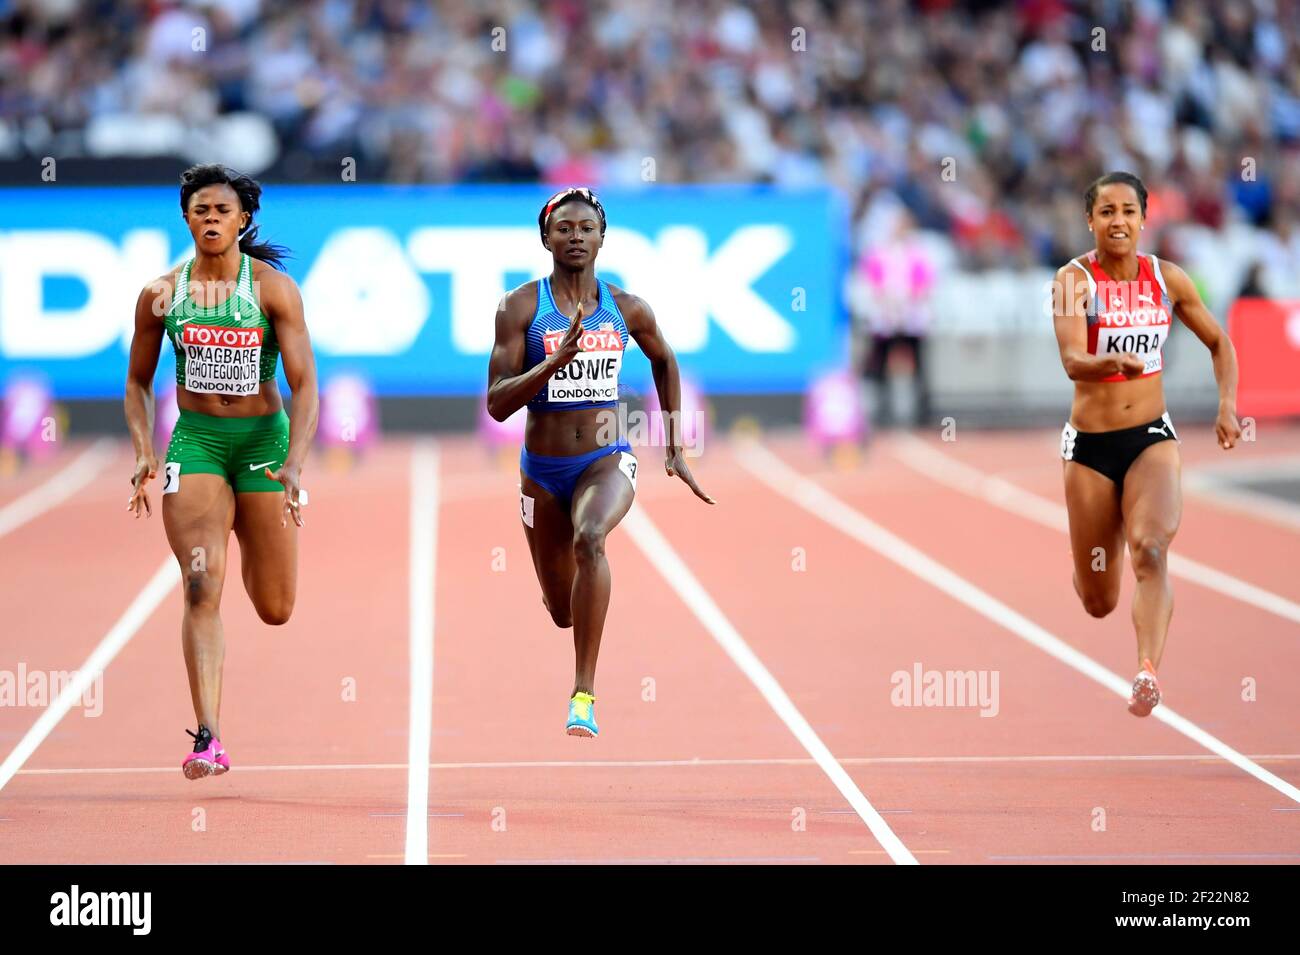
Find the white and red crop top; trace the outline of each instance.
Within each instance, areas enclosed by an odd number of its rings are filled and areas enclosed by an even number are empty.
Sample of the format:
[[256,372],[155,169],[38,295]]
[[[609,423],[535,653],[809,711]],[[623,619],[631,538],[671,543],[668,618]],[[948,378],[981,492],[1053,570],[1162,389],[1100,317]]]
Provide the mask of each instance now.
[[[1138,275],[1134,280],[1118,281],[1108,276],[1101,268],[1094,250],[1085,257],[1071,260],[1087,273],[1090,294],[1087,306],[1088,353],[1094,355],[1132,353],[1145,360],[1142,378],[1160,373],[1163,367],[1162,350],[1170,332],[1173,308],[1157,257],[1153,255],[1138,255]],[[1101,380],[1108,382],[1127,380],[1122,373]]]

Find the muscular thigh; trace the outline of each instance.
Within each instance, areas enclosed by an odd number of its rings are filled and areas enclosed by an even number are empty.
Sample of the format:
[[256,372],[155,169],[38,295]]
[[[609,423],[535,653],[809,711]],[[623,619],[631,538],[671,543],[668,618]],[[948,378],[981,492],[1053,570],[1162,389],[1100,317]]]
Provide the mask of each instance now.
[[575,487],[571,509],[571,520],[574,527],[608,534],[622,519],[633,504],[635,490],[632,477],[635,473],[635,456],[625,452],[617,452],[595,460],[581,475]]
[[243,492],[236,495],[236,514],[233,527],[239,543],[242,575],[246,589],[255,602],[263,595],[269,596],[283,592],[293,595],[296,585],[298,546],[298,526],[290,519],[282,527],[284,497],[283,491]]
[[521,515],[535,571],[549,604],[555,607],[567,606],[575,570],[572,542],[573,530],[568,510],[548,491],[521,472]]
[[1064,463],[1065,494],[1069,520],[1070,540],[1076,579],[1083,590],[1094,589],[1101,592],[1118,592],[1122,570],[1124,540],[1122,511],[1115,483],[1104,475],[1078,462],[1068,461]]
[[162,515],[168,542],[184,574],[204,573],[219,588],[224,579],[227,545],[235,514],[235,499],[231,488],[222,475],[189,472],[176,479],[176,489],[162,494]]
[[1182,502],[1180,478],[1181,472],[1181,458],[1177,442],[1172,440],[1159,442],[1146,448],[1132,464],[1125,478],[1122,506],[1125,532],[1131,547],[1139,545],[1144,538],[1155,538],[1167,543],[1174,537],[1180,524]]

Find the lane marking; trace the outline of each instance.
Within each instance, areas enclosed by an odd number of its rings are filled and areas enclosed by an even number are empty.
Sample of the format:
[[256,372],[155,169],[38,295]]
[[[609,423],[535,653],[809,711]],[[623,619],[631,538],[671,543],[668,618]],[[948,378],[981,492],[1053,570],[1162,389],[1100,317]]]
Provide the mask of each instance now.
[[635,505],[623,522],[634,542],[724,651],[759,691],[790,731],[855,810],[895,863],[916,865],[915,859],[825,745],[777,681],[760,660],[670,544],[640,508]]
[[437,444],[429,440],[420,440],[412,449],[410,472],[409,637],[410,691],[409,700],[407,816],[404,855],[406,864],[428,864],[428,826],[427,822],[432,713],[436,560],[438,525],[439,459]]
[[[1068,536],[1068,513],[1065,507],[999,477],[993,476],[936,450],[914,435],[899,433],[893,453],[902,462],[935,482],[993,504],[1005,510],[1064,533]],[[1296,623],[1300,623],[1300,604],[1171,550],[1166,560],[1169,573]]]
[[[117,654],[149,618],[161,602],[180,582],[179,567],[174,557],[169,554],[118,620],[109,630],[98,645],[55,699],[42,713],[0,766],[0,791],[8,783],[59,722],[82,697],[98,676],[103,673]],[[169,771],[176,771],[179,767],[172,767]]]
[[1294,530],[1300,530],[1300,506],[1268,494],[1232,484],[1199,472],[1184,472],[1183,479],[1184,489],[1201,500],[1223,510],[1247,515],[1269,525],[1283,525]]
[[116,454],[116,443],[113,439],[103,438],[97,440],[65,467],[0,509],[0,538],[60,504],[92,481]]
[[1217,460],[1210,460],[1194,465],[1195,473],[1212,477],[1239,478],[1246,480],[1292,479],[1300,475],[1300,455],[1292,452],[1255,459],[1233,459],[1229,457],[1222,457]]
[[[883,527],[874,522],[814,482],[808,480],[773,453],[756,443],[736,448],[736,459],[765,485],[883,557],[1073,669],[1127,700],[1130,688],[1129,682]],[[1289,798],[1300,804],[1300,789],[1273,774],[1162,703],[1150,715]]]
[[[667,768],[697,768],[751,766],[778,766],[811,767],[819,765],[812,757],[790,758],[744,758],[578,761],[510,761],[429,763],[430,771],[550,769],[565,768],[616,769]],[[1152,754],[1088,755],[909,756],[885,757],[839,757],[838,761],[844,766],[1028,763],[1183,762],[1217,766],[1223,759],[1199,754]],[[239,765],[239,772],[322,771],[407,771],[407,763],[342,763],[338,764],[303,764]],[[161,767],[49,768],[20,769],[16,775],[37,776],[137,774],[173,773],[176,766]],[[1256,761],[1300,761],[1300,754],[1260,754],[1247,757]]]

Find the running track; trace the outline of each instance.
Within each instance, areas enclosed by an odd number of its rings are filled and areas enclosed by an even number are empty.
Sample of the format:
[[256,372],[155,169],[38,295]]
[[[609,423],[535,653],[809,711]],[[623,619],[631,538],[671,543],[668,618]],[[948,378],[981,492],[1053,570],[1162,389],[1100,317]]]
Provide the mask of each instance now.
[[[854,467],[833,467],[791,435],[768,436],[758,445],[717,439],[693,470],[720,504],[710,510],[662,473],[657,452],[644,449],[637,509],[608,543],[615,588],[597,685],[600,740],[568,739],[561,729],[572,672],[570,637],[546,618],[517,519],[517,474],[466,437],[388,441],[346,474],[311,466],[297,610],[285,628],[262,626],[242,591],[234,540],[223,609],[228,643],[223,733],[235,765],[228,776],[189,783],[178,772],[192,718],[179,645],[180,601],[159,515],[135,523],[125,513],[130,449],[118,443],[76,444],[49,462],[0,483],[0,670],[74,670],[111,634],[126,639],[104,673],[101,717],[72,708],[31,748],[40,708],[0,706],[0,860],[12,863],[194,862],[467,863],[592,861],[882,863],[1088,862],[1293,863],[1300,859],[1300,694],[1300,576],[1293,571],[1300,530],[1188,494],[1175,553],[1238,582],[1216,588],[1176,577],[1176,610],[1162,676],[1169,708],[1186,722],[1135,721],[1105,680],[1133,675],[1129,578],[1117,613],[1100,622],[1083,615],[1071,588],[1067,536],[1051,523],[1061,498],[1055,433],[883,436]],[[981,718],[978,707],[895,707],[890,674],[922,668],[997,673],[998,714]],[[1223,455],[1207,429],[1182,429],[1185,468],[1297,455],[1300,429],[1261,431],[1260,441]],[[1205,746],[1205,737],[1239,755],[1236,765]],[[1242,700],[1245,679],[1255,680],[1255,701]]]

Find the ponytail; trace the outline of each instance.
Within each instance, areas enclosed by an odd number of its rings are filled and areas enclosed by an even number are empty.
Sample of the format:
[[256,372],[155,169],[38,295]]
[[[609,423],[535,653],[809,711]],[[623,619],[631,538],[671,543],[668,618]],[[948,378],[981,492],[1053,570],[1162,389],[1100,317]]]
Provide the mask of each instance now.
[[284,271],[283,260],[291,254],[287,247],[269,242],[258,242],[258,226],[252,221],[260,207],[261,185],[252,178],[223,165],[215,164],[197,164],[185,170],[180,177],[180,203],[183,213],[188,212],[188,202],[195,192],[209,185],[225,184],[231,187],[239,199],[242,210],[250,215],[249,224],[239,237],[239,250],[280,270]]

